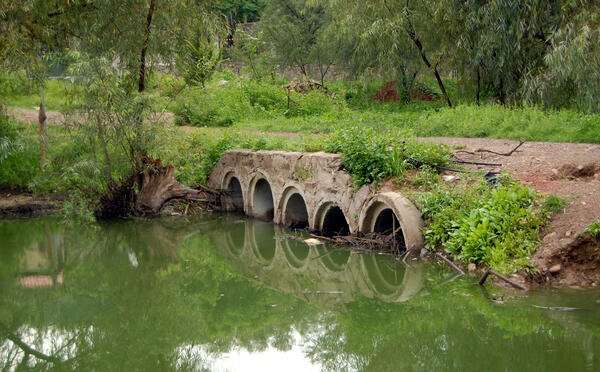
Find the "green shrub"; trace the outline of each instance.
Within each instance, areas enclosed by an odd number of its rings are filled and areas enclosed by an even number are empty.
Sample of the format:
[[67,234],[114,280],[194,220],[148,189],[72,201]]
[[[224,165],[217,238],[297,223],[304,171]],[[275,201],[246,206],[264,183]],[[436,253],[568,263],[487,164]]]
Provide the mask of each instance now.
[[[485,183],[475,188],[439,190],[421,195],[418,200],[424,218],[427,222],[425,237],[428,248],[432,249],[443,248],[465,262],[483,263],[501,272],[508,273],[528,266],[530,256],[535,250],[539,241],[539,231],[549,217],[547,209],[536,207],[537,196],[532,190],[503,176],[500,187],[494,188]],[[554,200],[549,204],[555,204]]]
[[449,163],[450,153],[446,147],[417,141],[411,138],[406,138],[388,131],[376,131],[370,128],[339,129],[328,140],[325,147],[327,151],[341,154],[343,158],[343,166],[353,177],[356,184],[360,186],[379,181],[389,177],[401,177],[406,169],[419,169],[424,167],[436,169],[445,166]]
[[39,158],[37,141],[33,133],[28,133],[27,128],[19,125],[15,123],[7,117],[0,113],[0,188],[19,189],[28,189],[32,181],[38,172],[39,166]]
[[600,240],[600,220],[598,220],[588,226],[586,230],[592,237],[598,240]]
[[232,82],[228,82],[225,86],[219,88],[219,89],[195,87],[186,92],[176,105],[175,110],[177,124],[182,125],[187,124],[195,126],[218,127],[227,127],[232,125],[243,117],[251,108],[244,96],[241,89]]
[[307,94],[292,93],[290,97],[292,101],[290,109],[286,111],[286,116],[290,117],[299,116],[305,117],[319,115],[332,112],[344,108],[343,103],[337,101],[333,98],[320,91],[316,91],[307,92]]
[[287,97],[282,87],[265,81],[247,80],[249,81],[244,81],[242,85],[245,96],[251,106],[260,112],[279,113],[283,114],[287,109]]

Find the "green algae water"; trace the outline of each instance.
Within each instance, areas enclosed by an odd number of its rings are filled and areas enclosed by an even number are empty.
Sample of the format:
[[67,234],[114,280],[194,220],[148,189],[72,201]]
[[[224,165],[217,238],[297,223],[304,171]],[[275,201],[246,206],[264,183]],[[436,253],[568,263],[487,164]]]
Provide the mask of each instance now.
[[600,371],[600,293],[596,291],[540,291],[523,296],[478,287],[471,279],[455,278],[454,273],[434,264],[402,263],[384,255],[362,254],[337,247],[306,245],[303,236],[267,223],[229,216],[203,218],[116,222],[91,226],[66,226],[54,218],[0,222],[0,370],[162,371],[166,370],[223,371]]

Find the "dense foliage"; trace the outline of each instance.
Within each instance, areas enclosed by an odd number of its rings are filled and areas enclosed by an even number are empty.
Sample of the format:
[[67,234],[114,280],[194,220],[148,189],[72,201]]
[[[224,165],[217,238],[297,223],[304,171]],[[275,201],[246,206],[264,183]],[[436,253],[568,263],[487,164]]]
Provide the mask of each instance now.
[[540,229],[561,204],[554,196],[541,205],[536,204],[539,198],[532,190],[505,177],[498,188],[485,183],[473,188],[458,188],[449,190],[442,187],[430,193],[423,194],[419,198],[422,213],[428,224],[425,233],[426,242],[430,249],[442,248],[464,261],[484,264],[503,272],[510,272],[528,266],[530,255],[534,253],[538,243]]

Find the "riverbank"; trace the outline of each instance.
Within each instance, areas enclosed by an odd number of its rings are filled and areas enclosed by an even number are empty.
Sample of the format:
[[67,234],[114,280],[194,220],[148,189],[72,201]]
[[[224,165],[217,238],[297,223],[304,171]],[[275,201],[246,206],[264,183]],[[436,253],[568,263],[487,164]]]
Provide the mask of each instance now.
[[[540,243],[535,255],[531,259],[531,268],[520,273],[524,280],[535,285],[577,286],[592,287],[600,282],[598,275],[600,265],[593,254],[585,254],[586,260],[566,259],[565,250],[578,252],[577,241],[589,242],[585,238],[585,229],[600,217],[600,200],[596,190],[600,190],[600,146],[591,144],[533,142],[472,138],[428,137],[418,141],[447,145],[455,159],[468,163],[460,164],[468,169],[483,172],[503,172],[544,195],[558,195],[564,202],[564,206],[554,215],[541,232]],[[199,182],[206,178],[224,151],[241,143],[254,149],[278,149],[300,151],[318,151],[324,149],[323,142],[329,135],[323,134],[274,131],[266,131],[250,128],[202,128],[185,126],[173,127],[172,115],[166,115],[170,134],[162,151],[164,160],[176,164],[178,179],[188,184]],[[33,111],[24,109],[11,109],[8,113],[22,121],[34,124],[36,119]],[[60,132],[65,118],[59,113],[50,113],[51,126]],[[441,183],[448,185],[463,177],[461,172],[445,172],[448,180]],[[586,242],[581,248],[585,252],[591,250]],[[27,201],[23,211],[28,214]],[[249,139],[240,141],[241,136]],[[60,141],[66,141],[63,134]]]

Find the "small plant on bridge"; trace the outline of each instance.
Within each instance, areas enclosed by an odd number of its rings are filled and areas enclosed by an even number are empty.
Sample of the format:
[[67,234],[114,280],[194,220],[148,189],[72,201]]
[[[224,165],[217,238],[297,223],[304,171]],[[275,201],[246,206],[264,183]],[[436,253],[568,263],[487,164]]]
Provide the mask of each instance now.
[[382,180],[391,177],[402,177],[407,169],[433,169],[438,170],[448,165],[451,157],[449,150],[445,146],[419,142],[412,138],[395,132],[383,131],[377,131],[371,128],[350,128],[338,130],[325,142],[326,151],[342,154],[343,160],[343,167],[352,175],[356,185],[361,186]]

